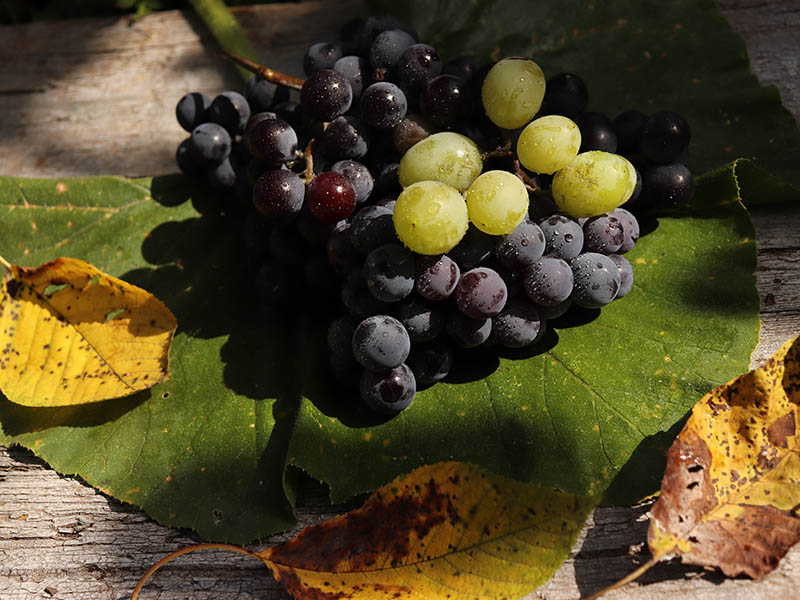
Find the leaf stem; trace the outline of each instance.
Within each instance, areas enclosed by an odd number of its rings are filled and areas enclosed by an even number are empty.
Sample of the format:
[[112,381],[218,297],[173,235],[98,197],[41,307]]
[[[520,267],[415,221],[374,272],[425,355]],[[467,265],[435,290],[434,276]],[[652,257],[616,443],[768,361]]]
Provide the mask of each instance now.
[[199,550],[215,549],[222,550],[227,550],[247,555],[257,559],[263,563],[263,559],[256,553],[239,546],[221,543],[208,543],[204,544],[200,544],[180,549],[166,556],[157,562],[142,576],[132,592],[131,600],[137,600],[138,596],[145,584],[153,574],[166,564],[176,558],[183,555]]
[[647,571],[659,561],[662,555],[653,556],[653,557],[634,571],[620,580],[610,586],[599,591],[582,600],[595,600],[609,592],[619,588],[635,580]]
[[301,90],[305,80],[300,78],[289,75],[258,64],[244,57],[227,50],[223,48],[222,53],[224,57],[235,63],[241,68],[251,73],[255,73],[268,81],[294,89]]
[[4,257],[0,256],[0,265],[1,265],[10,272],[11,270],[12,272],[12,266]]
[[[234,52],[242,56],[255,59],[256,52],[231,12],[222,0],[189,0],[192,6],[224,50]],[[251,75],[247,69],[238,68],[240,74],[245,80]]]

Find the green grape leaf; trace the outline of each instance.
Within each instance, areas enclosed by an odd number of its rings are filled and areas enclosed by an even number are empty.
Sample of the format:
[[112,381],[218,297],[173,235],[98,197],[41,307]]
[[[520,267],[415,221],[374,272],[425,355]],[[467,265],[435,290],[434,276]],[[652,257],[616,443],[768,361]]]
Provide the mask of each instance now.
[[[613,114],[631,106],[651,110],[699,105],[696,112],[686,111],[697,142],[691,154],[695,169],[708,170],[741,155],[755,157],[758,163],[741,160],[698,177],[695,201],[682,213],[643,222],[645,233],[629,256],[637,277],[632,293],[600,311],[578,313],[555,324],[538,350],[476,354],[459,361],[449,381],[421,391],[408,411],[388,422],[368,415],[352,391],[336,388],[328,374],[325,333],[327,315],[302,312],[290,315],[262,310],[253,299],[252,267],[240,239],[241,222],[218,214],[212,203],[178,176],[135,181],[111,177],[62,181],[0,178],[0,255],[19,265],[38,265],[59,255],[81,258],[158,296],[174,313],[180,323],[172,348],[170,381],[129,398],[83,407],[25,408],[0,398],[0,443],[30,447],[61,473],[77,474],[104,492],[141,507],[161,523],[196,529],[203,538],[243,542],[286,528],[293,522],[291,464],[330,484],[334,500],[373,489],[420,465],[443,460],[469,461],[500,475],[583,494],[601,494],[614,480],[615,501],[625,501],[642,472],[663,469],[663,437],[705,392],[746,370],[758,335],[754,229],[739,198],[747,205],[799,199],[788,164],[800,137],[772,92],[759,87],[747,68],[742,43],[707,4],[684,2],[633,4],[624,12],[602,8],[564,10],[511,0],[500,11],[493,2],[404,4],[425,37],[441,45],[446,56],[459,49],[505,54],[545,48],[544,71],[572,70],[587,77],[595,108]],[[658,54],[674,29],[687,47],[670,66]],[[712,70],[684,58],[704,55],[731,58],[726,69]],[[650,32],[628,44],[613,26],[622,14],[636,31]],[[725,125],[721,107],[748,106],[748,116]],[[693,83],[689,69],[703,68],[701,83]],[[597,44],[615,40],[610,52],[597,52]],[[636,44],[650,44],[649,59]]]

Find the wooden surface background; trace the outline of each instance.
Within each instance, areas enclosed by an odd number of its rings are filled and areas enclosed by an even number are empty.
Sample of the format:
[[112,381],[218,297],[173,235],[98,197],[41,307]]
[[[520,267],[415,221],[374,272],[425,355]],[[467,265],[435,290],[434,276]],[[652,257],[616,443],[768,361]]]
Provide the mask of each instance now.
[[[184,135],[173,117],[175,101],[187,91],[198,90],[213,94],[226,88],[239,89],[241,81],[213,55],[214,42],[194,16],[179,12],[164,12],[133,22],[126,19],[79,20],[0,28],[0,174],[49,177],[113,173],[138,177],[172,172],[175,145]],[[139,511],[96,492],[76,478],[61,477],[26,450],[0,447],[0,600],[58,599],[65,600],[115,600],[129,597],[134,584],[147,568],[168,552],[198,542],[191,533],[159,526]],[[567,560],[552,580],[527,598],[572,599],[595,592],[625,575],[648,557],[645,547],[647,505],[638,508],[596,509]],[[753,213],[759,245],[757,280],[762,303],[762,339],[753,356],[754,366],[770,355],[782,342],[800,332],[800,211],[784,207]],[[754,72],[764,84],[777,84],[786,107],[800,119],[800,0],[716,0],[726,19],[746,40]],[[777,570],[760,582],[728,578],[674,561],[653,567],[639,582],[607,597],[628,599],[715,599],[780,600],[800,597],[800,545],[789,552]],[[183,598],[287,600],[287,596],[257,561],[231,553],[207,552],[184,556],[161,571],[148,585],[143,598],[179,599]],[[270,65],[299,75],[299,58],[310,43],[331,38],[340,23],[366,10],[360,1],[301,2],[238,10],[237,16]],[[299,520],[296,530],[270,539],[274,544],[349,507],[328,505],[320,490],[311,490],[298,506]]]

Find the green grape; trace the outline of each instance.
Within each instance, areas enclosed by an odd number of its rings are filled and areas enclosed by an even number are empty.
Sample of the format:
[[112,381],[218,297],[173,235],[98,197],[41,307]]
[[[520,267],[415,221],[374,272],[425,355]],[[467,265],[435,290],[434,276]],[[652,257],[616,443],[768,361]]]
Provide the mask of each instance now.
[[470,221],[479,229],[485,233],[492,235],[504,235],[511,232],[520,224],[527,214],[529,203],[529,199],[527,191],[521,180],[510,172],[499,170],[493,170],[484,173],[478,177],[468,189],[466,193],[466,204]]
[[541,69],[534,61],[523,58],[507,58],[498,62],[489,70],[482,87],[482,103],[488,117],[498,126],[505,129],[517,129],[531,120],[541,106],[545,91],[545,77]]
[[482,159],[476,144],[464,135],[452,132],[440,132],[429,136],[415,144],[405,153],[400,162],[398,173],[400,183],[404,188],[420,181],[439,181],[463,192],[482,171]]
[[527,125],[521,133],[517,143],[516,153],[519,160],[524,167],[537,173],[551,174],[565,167],[577,156],[581,142],[581,136],[579,128],[573,121],[566,117],[558,115],[549,115],[535,120]]
[[421,181],[406,187],[398,197],[394,208],[393,221],[398,238],[411,250],[420,254],[438,254],[450,251],[464,236],[468,227],[468,215],[465,202],[458,190],[444,183],[436,181]]
[[631,163],[621,156],[603,151],[589,151],[580,154],[566,167],[556,172],[551,189],[553,198],[560,211],[575,217],[589,217],[611,211],[625,203],[632,195],[636,182],[636,172]]

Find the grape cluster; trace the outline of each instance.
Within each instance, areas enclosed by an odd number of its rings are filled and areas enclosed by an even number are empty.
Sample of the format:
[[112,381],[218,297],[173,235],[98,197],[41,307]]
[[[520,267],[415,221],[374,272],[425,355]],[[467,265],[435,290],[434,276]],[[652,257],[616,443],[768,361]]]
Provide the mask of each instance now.
[[558,318],[573,306],[596,310],[626,295],[633,287],[633,268],[624,256],[639,238],[638,209],[683,204],[691,194],[691,174],[686,167],[689,127],[676,113],[626,111],[614,120],[587,111],[588,91],[579,76],[562,73],[547,80],[535,61],[511,57],[483,67],[465,55],[445,60],[408,25],[382,14],[348,22],[337,41],[312,44],[303,56],[304,79],[297,92],[254,74],[241,94],[229,90],[212,99],[200,93],[189,93],[177,103],[177,120],[191,135],[178,146],[176,158],[181,170],[222,192],[242,228],[243,241],[256,264],[255,291],[264,304],[285,311],[310,297],[334,312],[327,334],[331,370],[342,385],[358,388],[364,404],[377,413],[393,416],[410,405],[418,388],[446,378],[460,349],[497,346],[519,348],[535,345],[545,334],[547,321]]

